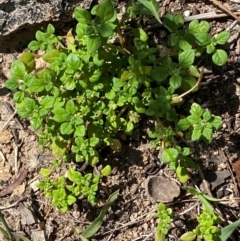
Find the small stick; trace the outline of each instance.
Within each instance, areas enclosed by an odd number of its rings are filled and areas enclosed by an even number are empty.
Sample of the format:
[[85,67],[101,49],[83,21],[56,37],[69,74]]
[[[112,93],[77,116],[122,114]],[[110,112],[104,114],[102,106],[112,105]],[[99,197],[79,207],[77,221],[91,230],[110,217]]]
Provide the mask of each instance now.
[[1,157],[3,161],[3,165],[6,161],[6,159],[1,150],[0,151],[0,157]]
[[217,0],[209,0],[226,12],[234,18],[240,23],[240,17],[239,17],[229,9],[220,2]]
[[[6,109],[7,109],[10,114],[13,114],[15,112],[16,114],[16,111],[14,111],[11,105],[7,102],[3,102],[4,105]],[[21,128],[21,129],[25,129],[24,128],[20,121],[19,120],[19,119],[16,115],[14,118],[16,122]]]
[[11,208],[15,206],[20,202],[26,198],[27,197],[22,197],[24,198],[21,198],[17,201],[7,206],[0,206],[0,210],[3,210]]
[[17,179],[11,184],[0,192],[0,197],[3,197],[7,195],[12,193],[16,187],[17,187],[22,184],[22,183],[26,177],[27,175],[27,170],[23,170],[19,175]]
[[9,123],[13,118],[17,112],[16,109],[13,114],[12,114],[8,120],[4,125],[0,131],[0,133],[2,133],[6,127],[7,127]]
[[[197,20],[208,19],[217,18],[226,17],[229,15],[224,13],[217,14],[215,11],[210,11],[212,12],[197,14],[198,15],[193,15],[188,17],[184,17],[185,22],[189,22],[193,20]],[[235,15],[239,15],[240,13],[240,12],[234,12]]]
[[22,144],[23,142],[22,140],[20,144],[15,146],[14,151],[14,155],[15,153],[14,158],[14,164],[15,174],[18,174],[18,154],[19,148]]

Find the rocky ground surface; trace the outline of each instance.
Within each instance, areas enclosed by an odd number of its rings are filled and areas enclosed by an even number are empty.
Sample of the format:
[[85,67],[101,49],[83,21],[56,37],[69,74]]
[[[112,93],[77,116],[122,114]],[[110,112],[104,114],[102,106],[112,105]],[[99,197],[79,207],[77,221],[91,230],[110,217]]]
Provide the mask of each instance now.
[[[9,68],[12,62],[27,46],[21,30],[8,38],[0,55],[0,154],[0,208],[9,226],[16,236],[22,235],[32,241],[58,241],[62,240],[67,241],[80,240],[75,229],[84,230],[97,216],[102,206],[92,207],[82,199],[64,214],[52,206],[40,191],[34,189],[34,184],[39,178],[39,171],[41,167],[48,167],[52,156],[47,151],[43,153],[39,152],[36,133],[22,120],[16,115],[11,93],[4,86],[4,82],[9,76]],[[208,66],[198,92],[191,95],[187,98],[183,107],[187,109],[195,101],[205,108],[209,108],[215,115],[220,115],[224,123],[222,128],[215,134],[213,143],[209,145],[199,144],[191,146],[194,160],[198,163],[201,168],[203,175],[193,174],[193,181],[201,190],[205,191],[222,200],[218,205],[218,213],[225,221],[234,221],[240,218],[239,207],[240,163],[240,139],[239,135],[240,125],[240,111],[239,107],[240,89],[240,38],[240,24],[231,16],[209,1],[204,2],[163,0],[159,12],[162,17],[167,13],[181,13],[186,15],[186,22],[190,19],[207,19],[211,24],[211,31],[213,35],[223,30],[230,29],[231,33],[229,44],[225,47],[229,54],[229,60],[226,66],[220,67]],[[139,126],[131,137],[121,137],[122,149],[121,153],[113,153],[107,150],[102,154],[104,159],[111,162],[113,173],[102,184],[102,204],[107,199],[108,195],[119,189],[120,194],[116,202],[110,207],[100,231],[90,240],[97,241],[138,241],[154,240],[154,232],[157,222],[155,215],[158,202],[148,194],[148,179],[153,176],[164,177],[165,184],[163,188],[157,185],[155,192],[165,195],[168,188],[168,182],[179,185],[177,179],[167,166],[161,165],[159,154],[150,145],[147,136],[148,129],[151,124],[147,119],[143,119]],[[193,228],[200,204],[198,200],[181,190],[169,204],[178,218],[173,221],[166,240],[177,241],[182,234]],[[162,28],[152,27],[148,34],[157,37],[157,41],[161,42],[165,40],[161,38]],[[235,12],[239,9],[237,0],[224,3],[231,10]],[[56,23],[56,27],[60,26],[59,32],[67,30],[71,27],[71,23]],[[240,231],[236,230],[231,240],[240,240]],[[204,183],[210,184],[206,191]],[[39,30],[34,26],[33,31]],[[5,240],[3,236],[0,240]]]

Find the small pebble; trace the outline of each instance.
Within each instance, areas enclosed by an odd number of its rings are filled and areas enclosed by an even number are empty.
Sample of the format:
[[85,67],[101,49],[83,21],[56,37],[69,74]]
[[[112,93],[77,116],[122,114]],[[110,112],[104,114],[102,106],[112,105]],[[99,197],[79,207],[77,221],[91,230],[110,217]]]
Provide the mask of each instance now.
[[189,17],[191,13],[191,11],[189,10],[185,10],[183,14],[185,17]]

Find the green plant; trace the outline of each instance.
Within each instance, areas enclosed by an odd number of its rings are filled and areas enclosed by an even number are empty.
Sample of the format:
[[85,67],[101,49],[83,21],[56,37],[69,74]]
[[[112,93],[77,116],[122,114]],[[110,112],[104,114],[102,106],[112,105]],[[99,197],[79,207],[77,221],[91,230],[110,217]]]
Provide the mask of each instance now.
[[212,140],[212,135],[213,131],[218,129],[222,126],[222,122],[221,118],[213,115],[211,113],[209,110],[203,110],[199,104],[193,103],[191,107],[190,113],[192,114],[187,117],[182,119],[178,122],[178,127],[183,131],[189,130],[187,131],[190,131],[186,133],[187,136],[191,136],[191,140],[195,141],[197,140],[202,139],[207,142],[211,142]]
[[[66,212],[69,206],[76,202],[77,198],[82,195],[87,198],[88,201],[93,205],[97,203],[96,193],[98,190],[98,185],[100,181],[102,176],[89,173],[83,175],[79,172],[71,168],[70,167],[66,174],[66,177],[61,176],[56,180],[52,180],[48,177],[51,175],[52,171],[49,169],[41,168],[41,174],[44,178],[43,181],[38,184],[39,188],[44,191],[45,195],[52,200],[52,206],[59,207],[62,212]],[[107,165],[102,171],[103,175],[108,175],[110,171]]]
[[[212,38],[208,34],[209,26],[205,21],[190,23],[187,31],[182,29],[184,21],[182,16],[167,15],[162,23],[173,34],[168,40],[170,51],[164,54],[159,46],[149,47],[147,34],[139,25],[136,29],[126,24],[125,20],[137,13],[142,9],[144,13],[153,14],[158,21],[156,1],[140,0],[132,5],[120,21],[117,17],[117,12],[111,0],[104,0],[98,5],[94,6],[91,12],[80,8],[74,10],[75,17],[78,22],[75,29],[69,31],[64,37],[56,36],[54,27],[49,23],[46,32],[37,31],[35,40],[31,42],[28,47],[30,51],[25,53],[11,65],[11,78],[6,81],[5,86],[15,92],[13,96],[19,116],[30,120],[31,127],[38,132],[41,147],[51,149],[55,159],[53,164],[56,168],[64,162],[82,163],[92,167],[99,163],[99,150],[104,146],[109,146],[115,151],[121,150],[121,142],[116,139],[116,135],[120,130],[130,135],[143,114],[158,122],[156,130],[151,130],[150,136],[155,147],[158,148],[158,144],[164,148],[163,161],[170,164],[171,169],[176,170],[178,177],[185,183],[189,177],[186,167],[193,166],[189,149],[180,146],[178,139],[182,134],[179,130],[192,132],[196,141],[201,137],[210,141],[212,132],[220,126],[220,119],[214,117],[206,111],[198,115],[201,120],[191,122],[195,117],[196,105],[192,106],[191,116],[186,118],[188,122],[188,128],[184,129],[176,107],[180,105],[184,96],[196,90],[203,76],[203,67],[200,72],[194,64],[196,59],[202,55],[208,53],[213,55],[217,53],[216,45],[224,43],[227,39],[228,33],[220,34]],[[60,207],[62,211],[66,211],[69,206],[77,200],[78,195],[84,195],[91,203],[95,203],[100,177],[89,173],[69,169],[64,177],[59,177],[52,181],[53,175],[47,174],[39,186],[52,201],[54,206]],[[129,48],[125,43],[125,34],[128,30],[132,33],[132,44]],[[221,58],[217,64],[224,64],[227,59]],[[205,35],[211,40],[205,43],[202,39]],[[215,47],[214,51],[209,51],[209,44]],[[110,169],[104,169],[107,173],[101,175],[110,175]],[[119,44],[113,42],[119,38]],[[198,32],[204,33],[199,37]],[[199,138],[195,137],[200,133]]]
[[218,235],[218,231],[217,224],[219,223],[219,219],[217,215],[212,213],[208,212],[208,210],[204,208],[202,212],[198,217],[197,215],[198,226],[192,231],[188,232],[183,235],[182,235],[180,239],[183,241],[193,241],[197,237],[206,241],[212,241],[217,240]]
[[163,203],[159,203],[158,208],[158,212],[157,210],[156,216],[157,216],[159,220],[158,224],[156,228],[156,240],[160,241],[164,241],[166,236],[168,232],[171,219],[172,214],[172,210],[171,208],[167,208],[165,204]]
[[[200,22],[197,20],[193,20],[189,25],[187,30],[178,29],[183,25],[184,21],[183,17],[180,15],[175,15],[167,14],[164,20],[164,25],[173,35],[169,40],[169,44],[172,48],[172,55],[175,52],[179,52],[193,49],[195,46],[195,54],[198,58],[205,50],[208,54],[212,54],[212,60],[215,64],[220,66],[227,62],[228,56],[225,50],[215,48],[218,45],[224,45],[228,40],[230,36],[230,31],[224,31],[212,37],[209,34],[210,26],[209,22],[205,21]],[[193,55],[190,51],[188,59],[193,58]],[[190,60],[185,60],[187,61],[183,63],[186,63]]]

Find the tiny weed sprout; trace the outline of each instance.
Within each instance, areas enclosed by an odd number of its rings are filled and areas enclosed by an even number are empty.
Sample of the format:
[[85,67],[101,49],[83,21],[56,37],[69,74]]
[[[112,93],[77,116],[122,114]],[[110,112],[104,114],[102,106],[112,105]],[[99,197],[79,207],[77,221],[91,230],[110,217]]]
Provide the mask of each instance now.
[[157,210],[156,218],[157,216],[159,221],[157,227],[156,226],[156,231],[155,236],[156,236],[155,240],[162,241],[166,240],[165,239],[165,237],[168,233],[170,223],[172,214],[172,210],[171,208],[167,208],[165,204],[161,203],[159,203],[158,208],[158,212]]
[[[78,7],[73,11],[77,22],[76,28],[68,31],[65,36],[56,36],[54,26],[49,24],[46,31],[36,31],[36,39],[28,44],[29,51],[22,54],[11,66],[11,77],[5,82],[5,86],[13,91],[13,97],[19,117],[28,119],[33,129],[37,132],[41,148],[50,148],[54,157],[51,168],[43,168],[41,172],[42,180],[38,186],[52,202],[53,206],[64,212],[81,197],[85,197],[94,206],[97,202],[99,184],[105,176],[111,175],[111,166],[104,166],[97,176],[91,170],[100,163],[99,150],[106,146],[110,146],[112,150],[117,152],[121,151],[121,142],[116,137],[120,130],[129,136],[143,115],[155,121],[157,127],[149,131],[150,143],[157,149],[162,149],[162,161],[169,165],[170,169],[175,171],[180,181],[185,184],[190,178],[187,168],[195,168],[196,164],[192,161],[190,149],[182,145],[181,138],[186,138],[195,141],[203,141],[211,143],[213,132],[219,129],[222,123],[221,118],[211,114],[210,110],[205,110],[195,102],[191,107],[189,116],[180,118],[179,107],[182,103],[183,97],[196,91],[203,76],[203,66],[200,72],[195,64],[199,57],[210,55],[214,64],[220,66],[225,64],[228,58],[227,54],[223,49],[219,49],[219,45],[224,45],[230,37],[230,32],[224,31],[212,37],[209,33],[210,27],[208,22],[194,20],[184,29],[184,16],[167,14],[162,23],[157,13],[159,4],[154,0],[144,0],[132,1],[126,12],[121,19],[117,17],[118,13],[111,0],[103,0],[90,11]],[[148,35],[139,24],[135,29],[127,23],[130,18],[134,19],[139,14],[155,17],[170,33],[168,44],[170,51],[164,53],[160,46],[150,47],[148,43]],[[164,238],[168,231],[171,212],[164,204],[160,204],[157,216],[161,219],[157,229],[158,235]],[[204,210],[203,215],[199,217],[199,228],[194,231],[199,237],[210,238],[216,230],[213,222],[206,228],[202,221],[208,215]],[[60,176],[53,173],[64,163],[68,166],[66,173]],[[132,38],[128,45],[125,40],[125,32]]]

